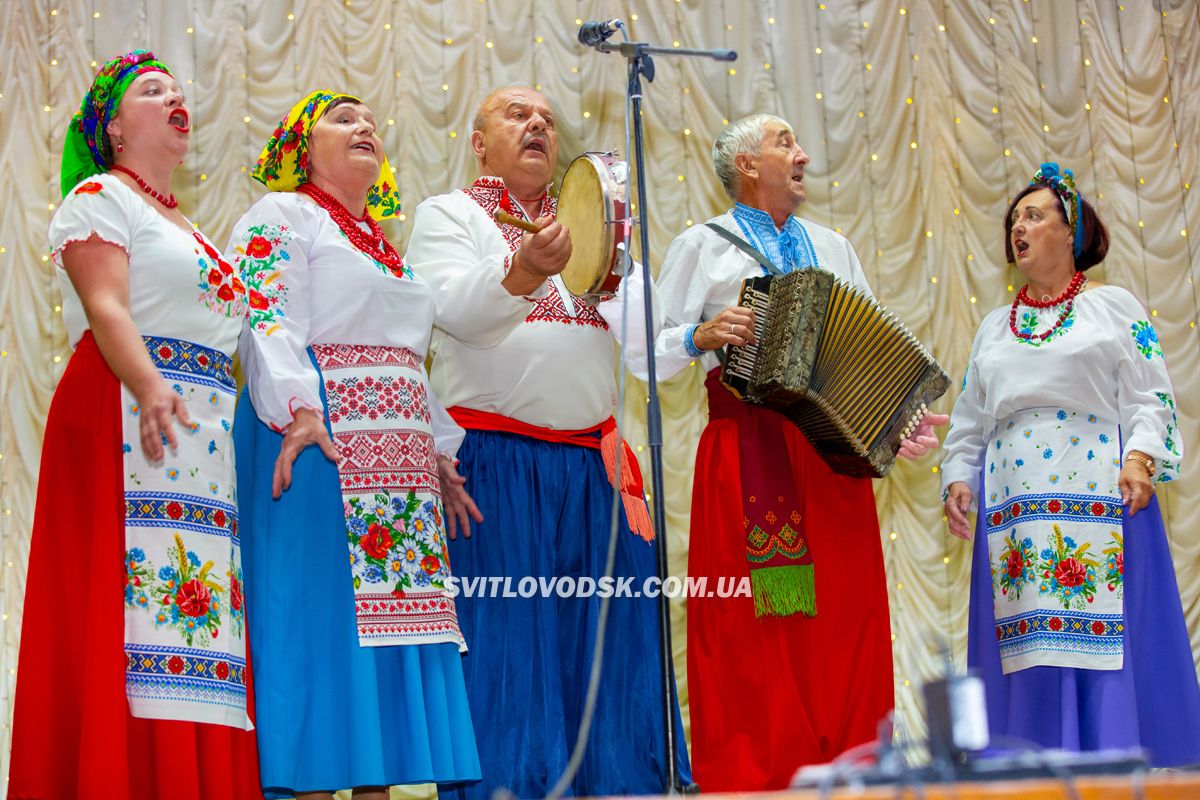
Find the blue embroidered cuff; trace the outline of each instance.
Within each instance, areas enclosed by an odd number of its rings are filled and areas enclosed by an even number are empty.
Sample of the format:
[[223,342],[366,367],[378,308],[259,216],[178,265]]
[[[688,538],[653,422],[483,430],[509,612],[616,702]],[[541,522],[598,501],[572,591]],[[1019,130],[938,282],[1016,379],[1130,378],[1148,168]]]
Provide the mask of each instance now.
[[694,340],[694,333],[700,325],[694,324],[688,329],[683,341],[686,350],[690,356],[694,358],[702,356],[704,352],[695,345]]

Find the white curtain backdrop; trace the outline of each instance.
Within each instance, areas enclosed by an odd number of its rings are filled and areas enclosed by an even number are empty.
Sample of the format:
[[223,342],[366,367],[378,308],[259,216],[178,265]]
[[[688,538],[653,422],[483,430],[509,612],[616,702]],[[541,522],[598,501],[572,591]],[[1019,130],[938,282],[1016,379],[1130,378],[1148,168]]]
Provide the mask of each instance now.
[[[848,236],[861,256],[876,294],[905,320],[952,374],[960,377],[974,329],[986,311],[1011,301],[1020,276],[1003,262],[1002,217],[1007,201],[1044,159],[1072,167],[1114,237],[1109,257],[1092,275],[1128,288],[1152,311],[1175,383],[1190,465],[1200,453],[1200,340],[1196,332],[1197,204],[1190,194],[1200,157],[1200,6],[1189,0],[711,0],[0,0],[0,447],[0,774],[6,774],[25,577],[43,426],[53,389],[69,355],[44,231],[60,197],[58,171],[64,129],[98,63],[138,46],[153,49],[184,82],[196,127],[191,152],[175,183],[182,209],[216,241],[224,242],[235,219],[264,191],[247,172],[282,112],[310,89],[326,87],[359,94],[376,110],[407,208],[474,178],[467,136],[474,105],[494,86],[516,82],[536,84],[558,109],[563,163],[584,150],[624,147],[624,61],[579,47],[574,37],[580,20],[623,17],[636,39],[689,47],[730,47],[740,54],[736,64],[657,58],[657,78],[645,88],[651,263],[657,265],[672,237],[728,207],[707,156],[713,137],[728,120],[766,110],[790,119],[809,155],[807,216]],[[923,732],[919,685],[945,668],[938,648],[947,641],[956,667],[964,663],[969,546],[945,534],[935,456],[902,465],[876,487],[891,603],[898,719],[915,735]],[[692,457],[705,420],[700,370],[696,366],[663,387],[666,487],[672,572],[685,574]],[[1195,645],[1200,642],[1200,552],[1197,480],[1185,464],[1185,479],[1162,493],[1180,586]],[[625,406],[627,435],[643,458],[645,389],[631,379]],[[686,714],[684,602],[674,603],[676,667]],[[63,636],[87,622],[86,608],[61,622]],[[390,230],[401,250],[412,222],[402,217]],[[56,479],[63,503],[79,474]],[[87,531],[62,530],[61,547]]]

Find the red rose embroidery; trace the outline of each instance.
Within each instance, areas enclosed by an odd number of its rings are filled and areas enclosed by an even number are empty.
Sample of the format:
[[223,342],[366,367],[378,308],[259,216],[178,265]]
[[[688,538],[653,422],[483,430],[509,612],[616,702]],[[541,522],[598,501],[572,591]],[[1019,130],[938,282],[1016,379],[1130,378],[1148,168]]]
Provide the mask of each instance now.
[[996,628],[996,634],[997,640],[1003,640],[1003,631],[1002,627],[998,626]]
[[1019,551],[1013,550],[1009,552],[1007,562],[1007,571],[1010,578],[1015,579],[1019,578],[1023,571],[1023,560]]
[[1061,630],[1063,626],[1063,623],[1061,619],[1057,617],[1053,617],[1048,621],[1048,626],[1051,630],[1056,632]]
[[182,658],[178,656],[172,656],[169,660],[167,664],[168,669],[174,674],[178,674],[183,671],[185,664]]
[[180,519],[183,515],[183,508],[180,503],[173,501],[166,506],[165,511],[168,517],[174,520]]
[[421,566],[424,571],[429,575],[432,575],[439,571],[440,567],[440,561],[435,555],[427,555],[422,559]]
[[997,526],[1000,525],[1003,520],[1003,516],[1001,512],[995,512],[992,517],[992,524]]
[[246,247],[246,254],[253,258],[259,259],[264,258],[271,253],[271,242],[264,237],[256,235],[252,237]]
[[207,355],[201,353],[196,356],[197,363],[202,367],[208,367],[209,361]]
[[1018,630],[1019,634],[1023,635],[1027,633],[1028,629],[1028,625],[1026,620],[1021,620],[1018,624]]
[[227,521],[227,517],[224,511],[219,509],[214,512],[212,519],[213,523],[218,527],[225,527]]
[[165,346],[161,346],[158,352],[161,359],[168,361],[172,358],[173,352],[170,347]]
[[1019,503],[1014,503],[1011,507],[1011,512],[1013,517],[1019,516],[1022,510]]
[[229,664],[223,661],[218,663],[215,669],[216,676],[221,680],[224,680],[228,679],[230,672]]
[[218,289],[217,294],[218,299],[227,302],[232,301],[235,296],[232,288],[228,284],[224,284]]
[[230,604],[233,611],[239,611],[242,609],[244,602],[242,586],[239,580],[235,576],[231,578],[230,599]]
[[78,195],[83,194],[99,194],[103,188],[102,183],[91,181],[81,185],[75,190],[74,194]]
[[268,306],[267,298],[258,291],[251,289],[248,295],[249,304],[253,309],[262,310],[266,309]]
[[1058,513],[1061,511],[1062,507],[1061,501],[1056,499],[1050,501],[1047,506],[1047,509],[1052,513]]
[[1101,635],[1105,633],[1106,627],[1105,623],[1101,621],[1093,621],[1091,628],[1093,635]]
[[1099,502],[1092,503],[1091,510],[1094,516],[1102,516],[1105,511],[1105,507],[1103,503]]
[[360,539],[360,545],[370,558],[381,560],[385,558],[393,543],[389,531],[384,525],[372,524],[368,529],[368,533]]
[[201,617],[208,613],[211,602],[211,595],[209,590],[199,579],[192,579],[181,586],[175,596],[175,601],[181,612],[191,617]]
[[1067,587],[1074,587],[1083,584],[1086,579],[1086,570],[1082,563],[1073,557],[1060,560],[1055,569],[1055,579],[1061,585]]

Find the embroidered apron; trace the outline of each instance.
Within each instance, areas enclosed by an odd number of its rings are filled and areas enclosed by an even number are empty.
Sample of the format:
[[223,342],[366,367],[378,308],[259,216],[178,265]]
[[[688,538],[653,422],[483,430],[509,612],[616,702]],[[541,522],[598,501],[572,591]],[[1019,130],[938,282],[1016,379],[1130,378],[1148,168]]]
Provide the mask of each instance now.
[[141,449],[137,398],[122,384],[126,554],[125,623],[126,689],[132,716],[211,723],[246,729],[254,727],[246,714],[245,629],[240,551],[237,527],[235,466],[230,433],[236,397],[231,357],[192,342],[158,337],[144,337],[151,359],[170,387],[184,398],[193,427],[176,426],[177,450],[166,447],[162,463],[148,463]]
[[344,508],[349,555],[348,579],[353,582],[359,643],[366,646],[452,642],[465,649],[453,601],[443,589],[450,574],[434,441],[420,360],[410,350],[392,347],[314,343],[311,348],[322,378],[327,414],[331,429]]
[[986,520],[997,634],[1004,673],[1036,666],[1115,670],[1123,666],[1123,508],[1117,481],[1121,464],[1119,426],[1093,414],[1053,408],[1026,409],[1000,421],[988,447],[984,481]]

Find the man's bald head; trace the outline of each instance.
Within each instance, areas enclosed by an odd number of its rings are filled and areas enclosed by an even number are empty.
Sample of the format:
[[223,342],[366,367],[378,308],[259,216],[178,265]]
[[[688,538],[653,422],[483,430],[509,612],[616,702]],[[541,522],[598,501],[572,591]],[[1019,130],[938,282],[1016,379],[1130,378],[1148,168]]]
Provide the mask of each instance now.
[[557,137],[554,114],[546,97],[529,86],[506,86],[492,91],[479,105],[472,124],[471,143],[481,174],[501,177],[511,189],[519,187],[522,192],[543,192],[553,174],[557,158]]

